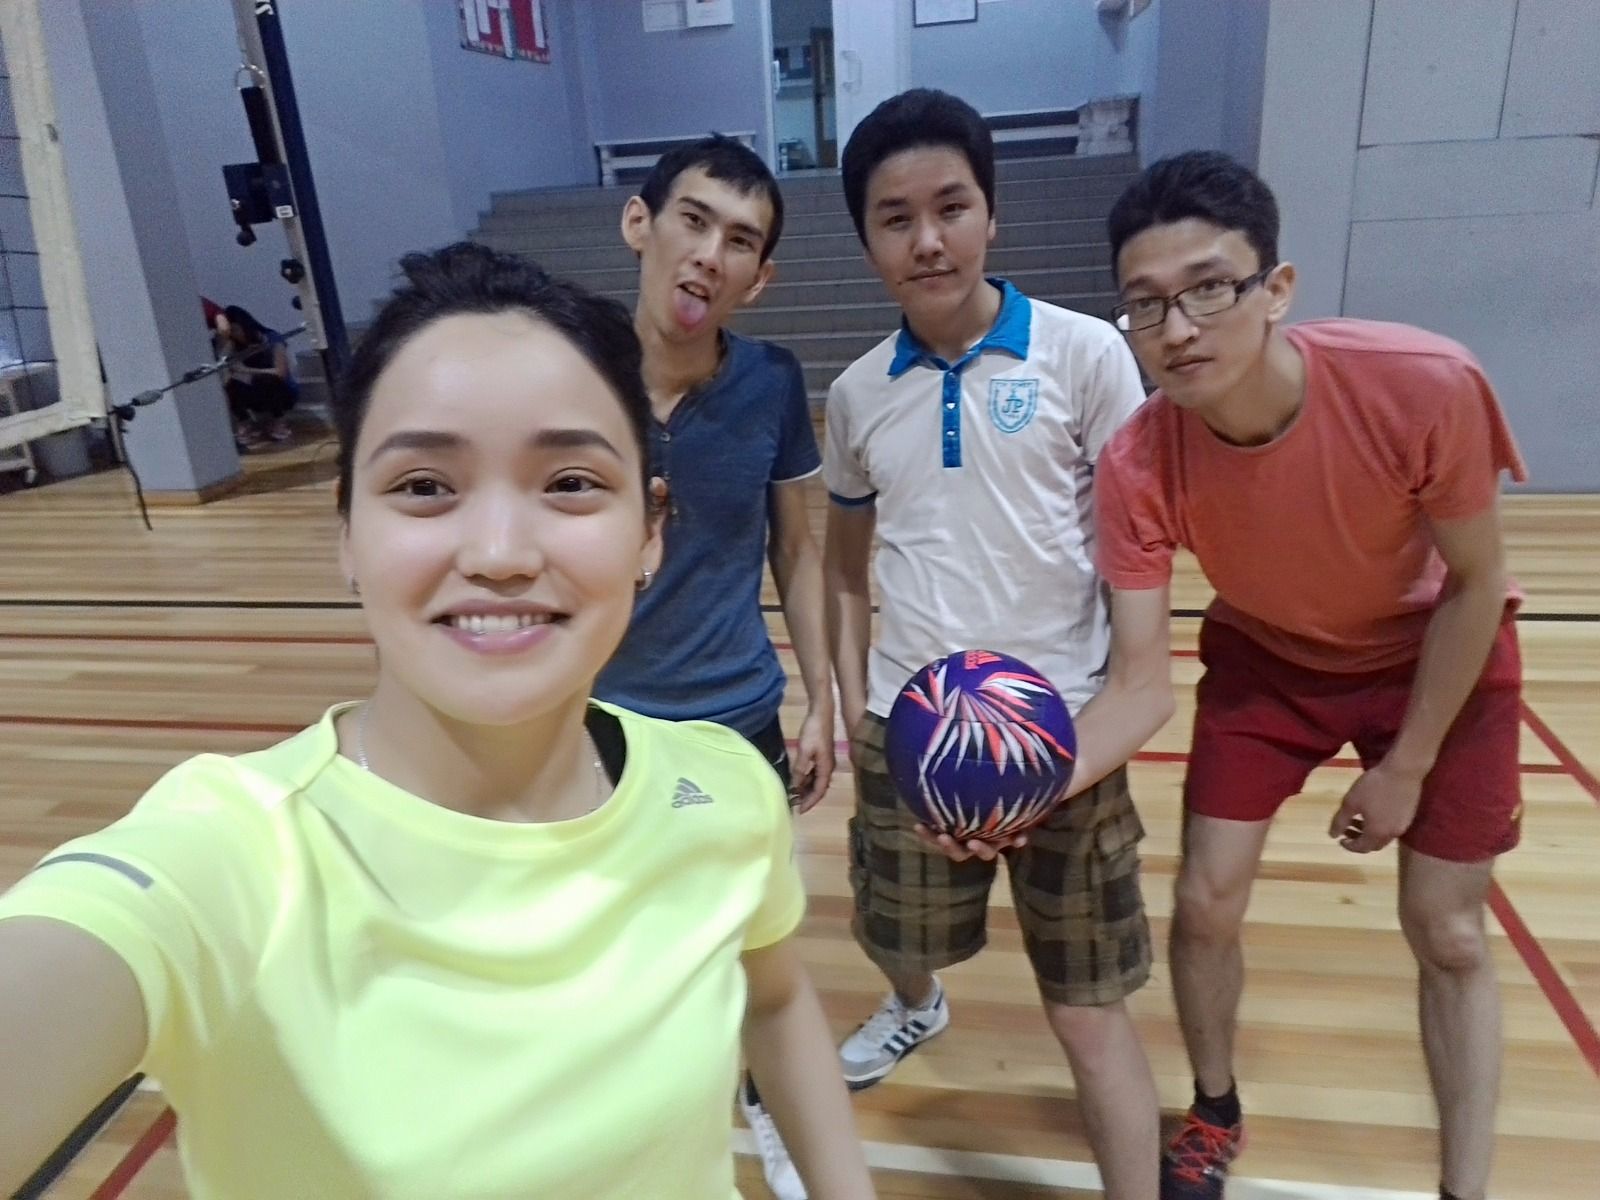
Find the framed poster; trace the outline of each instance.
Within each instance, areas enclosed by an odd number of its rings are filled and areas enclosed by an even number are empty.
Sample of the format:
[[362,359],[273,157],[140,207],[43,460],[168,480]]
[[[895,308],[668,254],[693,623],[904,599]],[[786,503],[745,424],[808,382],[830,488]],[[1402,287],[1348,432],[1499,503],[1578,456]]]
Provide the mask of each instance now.
[[978,0],[913,0],[913,26],[923,26],[976,21]]
[[466,49],[506,58],[528,60],[543,63],[550,63],[548,31],[542,8],[543,0],[458,0],[461,30],[461,45]]

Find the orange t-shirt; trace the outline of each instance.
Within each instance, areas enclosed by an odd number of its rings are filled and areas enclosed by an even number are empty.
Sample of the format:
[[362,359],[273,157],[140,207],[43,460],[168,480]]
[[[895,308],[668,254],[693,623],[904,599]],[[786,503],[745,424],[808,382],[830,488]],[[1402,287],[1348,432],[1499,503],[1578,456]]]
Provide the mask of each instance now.
[[1414,660],[1446,574],[1427,521],[1471,518],[1488,507],[1498,490],[1500,470],[1524,481],[1525,468],[1492,389],[1472,354],[1444,337],[1399,324],[1337,319],[1301,323],[1284,331],[1306,364],[1304,405],[1284,434],[1262,447],[1237,447],[1218,438],[1201,419],[1156,393],[1117,433],[1099,460],[1095,482],[1101,574],[1115,587],[1134,591],[1167,584],[1176,546],[1192,550],[1217,594],[1208,613],[1284,659],[1317,670],[1346,673],[1378,669]]

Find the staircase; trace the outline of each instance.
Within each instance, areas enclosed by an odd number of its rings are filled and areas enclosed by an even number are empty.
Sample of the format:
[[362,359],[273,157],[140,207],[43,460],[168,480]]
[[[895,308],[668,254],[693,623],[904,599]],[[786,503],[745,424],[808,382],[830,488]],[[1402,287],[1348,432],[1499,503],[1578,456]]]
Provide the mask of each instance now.
[[[735,316],[734,329],[787,346],[802,362],[812,403],[821,404],[834,377],[897,326],[899,313],[866,263],[845,206],[837,174],[784,178],[785,229],[774,256],[779,270],[757,304]],[[1002,159],[997,165],[998,234],[988,256],[989,273],[1005,276],[1032,297],[1104,317],[1114,302],[1104,221],[1111,204],[1138,169],[1133,156]],[[638,264],[619,234],[620,212],[631,189],[594,187],[499,194],[473,237],[487,245],[533,258],[551,272],[633,306]]]

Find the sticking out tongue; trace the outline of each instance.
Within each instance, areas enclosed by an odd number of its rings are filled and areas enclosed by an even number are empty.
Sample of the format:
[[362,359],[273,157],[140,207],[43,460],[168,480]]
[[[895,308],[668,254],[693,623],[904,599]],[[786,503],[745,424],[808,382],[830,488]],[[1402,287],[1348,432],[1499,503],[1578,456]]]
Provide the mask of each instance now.
[[709,306],[707,301],[680,287],[674,290],[674,315],[681,326],[687,331],[695,330],[706,318]]

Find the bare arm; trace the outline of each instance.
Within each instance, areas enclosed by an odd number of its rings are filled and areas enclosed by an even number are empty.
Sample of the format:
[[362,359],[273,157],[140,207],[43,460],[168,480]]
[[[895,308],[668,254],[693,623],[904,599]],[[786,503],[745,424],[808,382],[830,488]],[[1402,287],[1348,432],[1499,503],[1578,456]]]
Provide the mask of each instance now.
[[743,1033],[743,1051],[764,1103],[774,1119],[812,1200],[848,1200],[875,1196],[831,1038],[819,1001],[790,938],[743,955],[749,990]]
[[1498,500],[1482,514],[1462,520],[1434,523],[1431,530],[1448,570],[1440,602],[1427,628],[1411,698],[1396,742],[1385,759],[1398,769],[1421,775],[1430,770],[1447,732],[1479,677],[1505,610],[1507,586]]
[[871,637],[870,558],[875,527],[875,508],[870,504],[851,506],[829,503],[824,556],[828,634],[845,726],[852,734],[867,710],[867,663]]
[[19,917],[0,921],[0,1083],[0,1195],[11,1196],[86,1115],[135,1070],[146,1049],[146,1022],[143,1002],[131,970],[99,940],[65,923],[45,918]]
[[822,556],[810,529],[809,501],[815,489],[810,478],[773,485],[769,561],[808,698],[808,713],[798,733],[795,773],[799,793],[796,807],[806,812],[827,792],[834,766],[834,706],[825,617]]
[[[1395,742],[1383,760],[1356,781],[1330,824],[1330,836],[1339,837],[1346,848],[1359,853],[1377,850],[1406,831],[1414,819],[1423,780],[1431,769],[1445,736],[1481,674],[1504,612],[1507,586],[1498,500],[1476,517],[1432,523],[1433,538],[1448,569],[1439,603],[1428,624],[1408,706]],[[1362,827],[1351,833],[1352,822]]]
[[1133,591],[1113,589],[1111,609],[1111,644],[1108,677],[1104,688],[1081,710],[1075,723],[1079,753],[1068,797],[1081,793],[1128,761],[1169,721],[1176,707],[1171,683],[1169,586]]

